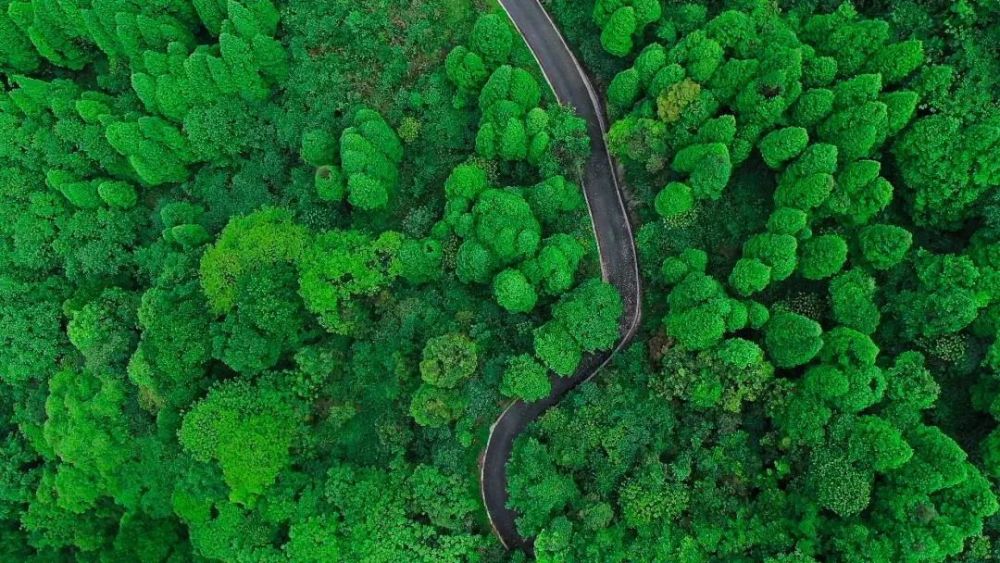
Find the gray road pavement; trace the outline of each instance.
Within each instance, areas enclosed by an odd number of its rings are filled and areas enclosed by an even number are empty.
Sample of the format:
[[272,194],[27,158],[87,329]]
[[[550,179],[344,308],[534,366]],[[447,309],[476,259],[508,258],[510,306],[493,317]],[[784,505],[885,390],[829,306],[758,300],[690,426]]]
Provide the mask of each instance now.
[[532,551],[532,539],[519,536],[515,525],[516,513],[508,508],[506,464],[510,456],[515,438],[543,412],[557,403],[572,389],[591,378],[624,346],[637,330],[641,315],[640,284],[633,233],[625,207],[616,168],[609,154],[605,141],[607,127],[603,104],[587,75],[564,40],[556,26],[537,0],[499,0],[531,49],[559,102],[572,107],[587,121],[592,151],[583,173],[582,183],[598,246],[604,279],[618,288],[623,298],[624,308],[619,345],[612,351],[586,357],[574,376],[566,378],[552,376],[553,388],[549,396],[535,403],[513,402],[494,423],[481,463],[481,492],[492,526],[502,543],[509,549]]

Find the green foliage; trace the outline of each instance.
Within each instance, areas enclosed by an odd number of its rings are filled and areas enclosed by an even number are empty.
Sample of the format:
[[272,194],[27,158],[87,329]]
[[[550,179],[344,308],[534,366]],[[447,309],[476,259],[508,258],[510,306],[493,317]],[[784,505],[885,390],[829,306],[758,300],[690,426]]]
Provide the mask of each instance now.
[[479,154],[486,158],[507,161],[524,161],[542,167],[552,148],[553,139],[552,122],[549,113],[539,107],[541,96],[537,81],[525,69],[504,65],[495,70],[480,92],[479,101],[482,117],[476,139],[476,147]]
[[731,172],[731,162],[729,150],[724,143],[710,143],[689,146],[676,154],[673,161],[672,168],[679,173],[689,174],[688,182],[690,186],[692,195],[697,199],[718,199],[730,178]]
[[461,198],[467,200],[474,200],[488,185],[488,181],[486,173],[483,169],[477,166],[469,164],[463,164],[456,167],[449,176],[445,184],[445,192],[449,198]]
[[510,463],[516,470],[512,472],[516,476],[511,483],[511,496],[515,503],[523,504],[526,499],[533,499],[535,509],[521,519],[520,526],[527,530],[538,531],[552,515],[562,510],[580,494],[572,478],[556,471],[554,457],[535,438],[521,442],[522,446],[516,449]]
[[303,254],[299,263],[299,292],[307,308],[317,316],[321,325],[334,334],[352,334],[365,323],[365,312],[359,300],[364,297],[374,295],[389,285],[400,272],[400,260],[399,255],[402,238],[398,233],[387,231],[375,238],[357,231],[332,231],[319,235]]
[[420,364],[421,377],[425,383],[438,387],[448,389],[456,387],[460,382],[473,374],[477,366],[476,344],[463,335],[459,334],[449,334],[429,339],[423,350],[423,358]]
[[816,88],[805,91],[796,102],[792,109],[794,121],[806,127],[814,126],[820,122],[832,112],[835,98],[834,92],[828,89],[820,88]]
[[211,346],[204,336],[210,332],[208,305],[197,281],[182,281],[176,285],[170,284],[154,287],[144,293],[138,312],[138,319],[142,332],[139,344],[128,364],[128,377],[140,390],[152,409],[157,410],[167,404],[177,406],[185,404],[191,400],[192,383],[197,382],[211,356]]
[[55,365],[60,357],[68,353],[69,342],[62,330],[61,302],[65,298],[66,288],[52,279],[38,287],[7,276],[1,276],[2,289],[0,296],[0,327],[4,346],[0,352],[0,359],[5,367],[0,373],[7,384],[23,384],[42,375],[49,366]]
[[[985,476],[996,475],[996,365],[997,218],[990,156],[996,145],[996,16],[983,1],[942,7],[920,2],[681,3],[667,6],[655,28],[628,35],[611,33],[602,25],[629,2],[605,2],[601,29],[579,25],[572,2],[554,0],[550,6],[561,25],[580,27],[573,46],[609,88],[609,148],[621,160],[642,225],[636,236],[643,268],[645,316],[659,322],[640,330],[642,342],[616,360],[616,375],[543,416],[518,456],[531,455],[509,468],[521,534],[537,534],[536,555],[545,560],[919,560],[989,560],[996,534],[990,522],[998,504]],[[610,40],[632,59],[595,56]],[[525,492],[551,482],[543,504]],[[696,185],[693,174],[714,180]]]
[[915,259],[916,283],[914,288],[901,291],[895,297],[894,307],[907,333],[912,336],[920,335],[932,338],[957,332],[970,324],[976,317],[982,304],[976,290],[980,272],[967,256],[933,254],[926,251],[920,251]]
[[471,41],[472,48],[483,56],[486,61],[493,64],[504,64],[510,56],[514,40],[514,35],[507,19],[499,13],[492,13],[481,16],[476,22],[472,30]]
[[798,235],[804,232],[807,227],[808,216],[805,211],[791,207],[781,207],[774,210],[768,219],[767,226],[767,231],[781,235]]
[[129,446],[130,434],[126,420],[120,415],[125,407],[126,391],[121,381],[109,376],[99,377],[89,373],[77,373],[67,370],[55,374],[49,382],[50,390],[45,402],[46,419],[42,429],[42,434],[51,451],[61,462],[54,474],[50,475],[59,508],[80,514],[95,506],[100,498],[120,494],[119,473],[132,456]]
[[608,87],[608,100],[611,106],[619,111],[630,109],[641,94],[641,78],[639,73],[635,68],[631,68],[616,75]]
[[446,425],[458,418],[463,412],[466,406],[462,397],[454,390],[441,388],[423,383],[413,394],[410,406],[410,414],[419,425],[432,428],[438,428]]
[[489,189],[481,193],[472,210],[474,239],[487,248],[498,264],[508,264],[534,255],[539,246],[541,227],[524,198],[514,192]]
[[[531,355],[534,330],[550,322],[566,323],[581,334],[572,349],[615,343],[618,330],[613,291],[582,292],[553,320],[552,306],[597,266],[578,176],[590,155],[587,123],[570,108],[544,108],[535,64],[506,16],[466,1],[417,5],[391,0],[370,4],[211,0],[148,3],[17,0],[0,3],[0,233],[0,484],[0,559],[126,561],[435,561],[495,558],[496,547],[480,523],[475,461],[484,422],[499,414],[504,394],[534,400],[549,393],[548,371]],[[473,148],[478,121],[494,131],[495,158],[481,158]],[[593,320],[580,314],[592,300],[607,313]],[[482,284],[462,284],[456,272],[478,279]],[[490,300],[494,277],[499,302],[512,313]]]
[[261,269],[285,262],[294,263],[302,259],[308,239],[308,234],[304,228],[295,224],[287,211],[271,208],[243,217],[237,217],[230,221],[213,246],[206,251],[201,260],[201,283],[209,303],[216,312],[223,313],[228,311],[235,305],[237,288],[242,278],[253,275]]
[[589,279],[562,297],[553,308],[553,319],[535,331],[535,351],[544,364],[561,376],[570,375],[576,368],[584,352],[592,352],[611,349],[617,342],[619,335],[619,322],[624,310],[621,298],[614,287],[597,279]]
[[664,217],[669,217],[682,214],[690,210],[694,204],[694,197],[692,193],[692,189],[687,185],[679,182],[672,182],[665,187],[657,196],[654,204],[657,212]]
[[825,209],[844,223],[850,225],[860,225],[866,223],[888,205],[892,199],[893,187],[888,181],[879,176],[881,165],[873,160],[859,160],[844,167],[836,178],[836,187],[830,197],[825,203]]
[[832,277],[842,269],[847,259],[848,250],[846,241],[838,235],[822,235],[806,240],[802,245],[798,268],[803,277],[807,279],[816,280]]
[[138,302],[136,296],[118,288],[111,287],[105,290],[93,299],[80,304],[71,311],[66,329],[66,335],[75,348],[83,355],[89,368],[98,372],[107,369],[120,368],[127,360],[137,341],[137,335],[135,331]]
[[479,100],[480,109],[485,113],[497,113],[510,110],[507,104],[497,106],[505,102],[512,102],[516,111],[523,115],[537,107],[541,99],[541,91],[536,80],[525,70],[519,67],[505,65],[494,71],[480,93]]
[[514,313],[526,313],[531,311],[537,302],[538,297],[533,286],[522,272],[516,269],[507,269],[497,274],[493,281],[494,295],[499,305],[509,312]]
[[188,164],[195,162],[195,155],[188,141],[177,128],[161,118],[146,116],[134,121],[122,121],[113,123],[108,126],[105,133],[107,141],[118,153],[127,158],[129,163],[143,182],[152,186],[185,181],[189,176]]
[[798,247],[798,242],[792,235],[764,233],[752,237],[744,244],[743,253],[745,258],[757,260],[770,268],[770,277],[773,282],[783,281],[789,277],[796,268],[798,263],[796,255]]
[[[460,559],[471,557],[483,547],[483,539],[472,533],[466,522],[476,508],[461,492],[469,487],[469,480],[460,473],[440,470],[430,465],[413,465],[402,462],[387,470],[343,464],[331,468],[321,497],[332,506],[331,518],[324,530],[324,539],[333,543],[344,558],[360,560],[397,559],[430,559],[437,557]],[[462,522],[461,526],[448,525],[453,521]]]
[[399,261],[400,275],[410,282],[416,284],[429,282],[439,279],[442,274],[443,248],[437,240],[429,239],[420,241],[407,239],[403,242],[399,249]]
[[866,261],[878,270],[889,270],[902,262],[913,243],[913,235],[905,229],[894,225],[882,224],[872,224],[864,227],[858,235],[862,253]]
[[778,368],[790,368],[806,364],[815,357],[823,346],[821,326],[813,320],[796,313],[780,311],[773,314],[765,328],[765,337],[766,349]]
[[690,248],[685,250],[677,257],[672,256],[665,259],[661,268],[661,272],[666,283],[671,284],[676,284],[683,280],[689,272],[703,272],[707,266],[708,262],[708,255],[703,251],[698,249]]
[[138,194],[134,187],[125,182],[117,181],[108,181],[99,183],[97,187],[97,192],[100,198],[107,204],[113,207],[124,209],[128,209],[134,207],[138,202]]
[[912,190],[908,198],[916,225],[952,230],[960,225],[963,218],[996,180],[997,168],[993,166],[1000,137],[1000,130],[993,121],[979,124],[960,134],[961,122],[957,119],[942,114],[918,119],[902,136],[899,142],[893,147],[897,162],[905,163],[899,168],[903,179]]
[[332,164],[337,148],[336,140],[329,132],[322,129],[307,130],[303,135],[300,153],[302,160],[309,164],[319,167],[328,164]]
[[[585,354],[617,347],[623,303],[603,282],[579,182],[590,152],[587,122],[555,103],[507,14],[474,2],[202,0],[171,2],[7,0],[0,4],[0,443],[0,559],[14,561],[468,561],[504,559],[482,516],[477,461],[487,430],[508,398],[535,402],[551,394],[550,372],[573,374]],[[550,0],[545,5],[595,84],[608,85],[609,145],[624,170],[642,270],[644,324],[601,376],[538,418],[514,447],[508,497],[539,561],[926,561],[995,559],[998,392],[1000,259],[997,183],[997,10],[988,2],[691,2]]]
[[551,177],[530,188],[524,190],[524,197],[529,203],[535,216],[547,227],[557,227],[559,219],[569,213],[583,209],[584,201],[580,187],[569,181],[562,175]]
[[771,268],[759,260],[742,258],[734,266],[729,278],[729,284],[736,292],[742,296],[749,296],[757,292],[761,291],[769,285],[771,280]]
[[900,82],[920,67],[924,60],[923,44],[917,40],[911,40],[885,46],[868,61],[865,66],[872,72],[878,72],[882,77],[883,81],[890,84]]
[[810,468],[811,476],[815,483],[817,500],[825,508],[842,517],[857,515],[869,505],[871,493],[871,484],[864,473],[851,466],[848,462],[830,455],[828,460],[821,458],[815,461]]
[[504,395],[526,401],[535,401],[547,396],[552,391],[547,370],[530,355],[519,355],[511,358],[504,373],[501,385],[501,391]]
[[665,471],[654,471],[634,477],[624,484],[620,490],[624,522],[630,527],[639,528],[660,520],[672,520],[681,514],[689,503],[688,492],[678,486],[669,486],[666,481]]
[[564,233],[555,234],[542,242],[543,224],[546,230],[564,227],[565,212],[581,209],[582,199],[577,187],[567,182],[563,176],[555,176],[532,188],[500,190],[489,188],[485,172],[479,166],[461,165],[454,169],[444,186],[448,199],[444,224],[463,239],[455,257],[455,268],[458,279],[466,283],[486,284],[491,282],[496,300],[505,309],[514,313],[526,313],[533,310],[540,296],[558,296],[571,288],[585,250],[575,238]]
[[582,359],[582,355],[579,345],[565,326],[561,323],[549,322],[535,330],[534,337],[534,349],[537,356],[547,368],[562,376],[568,376],[572,374]]
[[877,328],[880,318],[880,311],[875,302],[876,284],[874,278],[859,269],[853,269],[836,276],[830,282],[830,293],[833,317],[838,323],[866,334],[872,334]]
[[217,462],[230,489],[229,497],[232,501],[251,506],[273,483],[279,472],[291,462],[289,452],[298,422],[294,409],[278,391],[239,383],[228,383],[213,389],[185,415],[178,436],[181,444],[196,460]]
[[593,10],[593,20],[601,29],[600,41],[605,50],[612,55],[618,57],[623,57],[629,54],[633,48],[633,36],[641,34],[646,26],[660,19],[662,12],[661,4],[654,0],[598,0],[595,4]]
[[623,57],[629,54],[635,48],[631,37],[638,31],[639,23],[635,9],[631,6],[624,6],[614,11],[608,19],[602,29],[601,42],[605,50],[614,56]]
[[474,52],[463,46],[457,46],[450,52],[446,60],[446,66],[449,79],[460,89],[467,92],[477,92],[486,81],[488,75],[484,60],[478,53]]
[[591,352],[610,349],[618,339],[618,324],[623,311],[621,299],[614,287],[607,283],[595,279],[591,279],[583,283],[561,299],[553,308],[554,321],[562,323],[584,351]]
[[509,62],[514,46],[514,34],[506,17],[497,13],[485,13],[478,18],[473,27],[469,46],[460,45],[452,49],[445,61],[446,72],[449,79],[458,87],[459,91],[454,100],[456,106],[465,106],[467,98],[477,96],[493,70]]
[[318,197],[325,201],[342,201],[346,194],[346,182],[342,172],[338,167],[326,165],[317,168],[314,178],[314,184]]
[[574,238],[565,234],[557,234],[544,240],[539,251],[538,256],[523,263],[521,270],[538,290],[543,295],[555,296],[560,295],[572,288],[577,272],[586,253],[584,247]]
[[[678,340],[682,347],[689,350],[702,350],[710,348],[720,343],[724,334],[742,329],[749,321],[749,311],[744,304],[728,297],[723,288],[714,278],[703,273],[706,266],[706,255],[697,251],[687,251],[680,258],[680,264],[671,264],[668,279],[677,279],[679,273],[683,276],[667,296],[671,312],[664,318],[667,333]],[[665,261],[663,273],[668,274],[668,265]],[[677,267],[683,264],[683,269]]]
[[788,127],[771,132],[762,139],[759,144],[762,157],[769,167],[776,169],[781,168],[782,164],[794,158],[807,147],[809,140],[808,131],[802,127]]
[[342,132],[340,142],[340,153],[341,165],[346,181],[348,202],[353,206],[368,211],[385,207],[394,193],[399,179],[398,166],[403,157],[402,145],[396,133],[377,112],[363,107],[354,114],[353,125]]

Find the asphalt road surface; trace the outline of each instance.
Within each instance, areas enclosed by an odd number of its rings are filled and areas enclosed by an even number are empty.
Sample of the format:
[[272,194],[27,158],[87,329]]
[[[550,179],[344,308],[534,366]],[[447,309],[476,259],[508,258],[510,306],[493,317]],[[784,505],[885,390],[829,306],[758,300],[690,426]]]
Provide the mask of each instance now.
[[622,196],[617,169],[610,156],[605,141],[607,129],[603,105],[585,72],[564,40],[555,24],[537,0],[499,0],[532,51],[559,102],[572,107],[587,121],[592,151],[583,173],[582,184],[599,249],[603,278],[618,289],[625,303],[619,342],[613,351],[587,356],[572,377],[563,378],[552,375],[553,388],[548,397],[533,403],[513,402],[501,415],[493,425],[481,463],[481,490],[486,509],[495,533],[506,548],[532,552],[532,539],[519,536],[515,525],[516,513],[507,507],[507,483],[506,466],[516,437],[543,412],[557,403],[572,389],[593,377],[634,334],[640,322],[640,283],[633,234]]

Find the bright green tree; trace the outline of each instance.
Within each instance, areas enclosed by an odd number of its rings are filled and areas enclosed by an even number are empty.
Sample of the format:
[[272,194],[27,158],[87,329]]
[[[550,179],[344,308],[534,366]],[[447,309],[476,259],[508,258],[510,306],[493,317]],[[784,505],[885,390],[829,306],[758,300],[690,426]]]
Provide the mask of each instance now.
[[180,443],[194,458],[205,462],[214,461],[218,464],[229,487],[231,500],[251,507],[291,462],[290,448],[300,421],[289,401],[278,391],[241,382],[228,382],[214,388],[185,415],[178,436]]

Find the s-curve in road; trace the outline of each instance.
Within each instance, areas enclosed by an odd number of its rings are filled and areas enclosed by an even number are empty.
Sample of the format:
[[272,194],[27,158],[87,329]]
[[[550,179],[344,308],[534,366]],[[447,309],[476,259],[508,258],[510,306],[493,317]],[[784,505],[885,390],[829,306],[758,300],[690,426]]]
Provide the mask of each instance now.
[[533,403],[513,402],[493,424],[481,463],[481,492],[493,529],[506,548],[532,552],[532,539],[519,536],[515,525],[516,513],[508,508],[506,464],[511,454],[515,438],[543,412],[557,403],[572,389],[593,377],[634,334],[640,322],[640,284],[634,240],[617,175],[617,170],[609,154],[605,141],[607,130],[603,106],[589,79],[548,14],[537,0],[499,0],[533,53],[559,103],[572,107],[587,121],[592,153],[583,172],[582,184],[597,242],[604,279],[615,286],[622,296],[624,307],[619,343],[614,350],[586,357],[574,375],[567,378],[552,376],[553,389],[546,398]]

